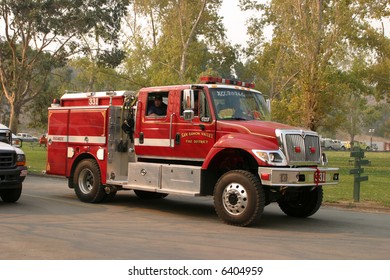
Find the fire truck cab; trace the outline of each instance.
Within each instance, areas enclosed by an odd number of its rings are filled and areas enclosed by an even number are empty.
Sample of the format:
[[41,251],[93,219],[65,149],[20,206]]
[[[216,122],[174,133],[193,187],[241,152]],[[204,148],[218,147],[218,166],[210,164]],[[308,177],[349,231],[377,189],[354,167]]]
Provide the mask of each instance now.
[[94,92],[65,94],[48,109],[48,149],[47,174],[66,176],[80,201],[96,203],[112,199],[118,190],[133,190],[140,199],[154,199],[163,198],[170,194],[194,196],[214,196],[214,208],[221,220],[231,225],[246,226],[259,222],[265,206],[272,202],[277,202],[283,212],[290,216],[305,217],[312,215],[320,208],[323,194],[321,186],[338,184],[338,168],[325,167],[326,157],[322,154],[319,135],[314,132],[269,121],[269,114],[266,102],[261,93],[253,89],[253,85],[219,78],[204,77],[201,84],[194,84],[143,88],[136,93],[127,91]]

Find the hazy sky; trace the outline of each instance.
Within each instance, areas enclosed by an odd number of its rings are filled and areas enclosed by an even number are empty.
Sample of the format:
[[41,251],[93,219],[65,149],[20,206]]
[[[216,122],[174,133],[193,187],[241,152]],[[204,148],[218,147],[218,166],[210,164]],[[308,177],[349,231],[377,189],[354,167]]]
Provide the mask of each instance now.
[[238,6],[239,2],[238,0],[223,0],[222,7],[220,13],[223,17],[223,22],[227,31],[227,35],[230,41],[234,44],[238,44],[245,45],[247,40],[248,40],[247,31],[245,24],[247,18],[254,12],[242,12]]

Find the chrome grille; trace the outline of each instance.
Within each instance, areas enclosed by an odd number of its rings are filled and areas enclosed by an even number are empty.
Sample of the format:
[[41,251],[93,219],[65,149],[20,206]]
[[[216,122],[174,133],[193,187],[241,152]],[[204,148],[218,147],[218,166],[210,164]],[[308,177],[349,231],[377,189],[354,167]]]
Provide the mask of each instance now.
[[287,161],[291,164],[300,164],[300,165],[316,163],[317,164],[321,162],[321,156],[320,143],[318,135],[314,132],[308,131],[281,131],[281,137],[283,148],[287,157]]
[[[319,137],[318,136],[310,135],[306,135],[305,140],[305,141],[306,161],[317,162],[319,162],[321,158],[321,154]],[[312,149],[313,147],[315,152],[310,152],[311,147]]]
[[4,153],[0,153],[0,167],[1,169],[10,168],[15,166],[15,162],[16,154],[13,152],[6,152]]

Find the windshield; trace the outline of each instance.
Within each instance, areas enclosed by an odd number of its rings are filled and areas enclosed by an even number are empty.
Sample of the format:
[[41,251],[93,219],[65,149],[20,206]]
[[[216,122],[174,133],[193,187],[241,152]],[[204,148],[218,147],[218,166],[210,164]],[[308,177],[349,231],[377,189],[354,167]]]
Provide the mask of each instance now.
[[262,95],[258,92],[238,89],[224,88],[210,88],[210,91],[213,102],[215,112],[218,120],[269,120],[269,114],[266,103]]

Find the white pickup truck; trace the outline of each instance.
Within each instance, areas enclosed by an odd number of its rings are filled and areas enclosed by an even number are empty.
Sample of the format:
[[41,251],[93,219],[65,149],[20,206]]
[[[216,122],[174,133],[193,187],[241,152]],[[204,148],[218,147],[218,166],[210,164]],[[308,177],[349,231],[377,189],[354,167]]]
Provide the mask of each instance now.
[[16,202],[20,198],[22,191],[22,184],[27,175],[26,158],[24,152],[20,148],[12,146],[12,133],[8,127],[4,125],[0,124],[0,195],[1,199],[5,202]]

